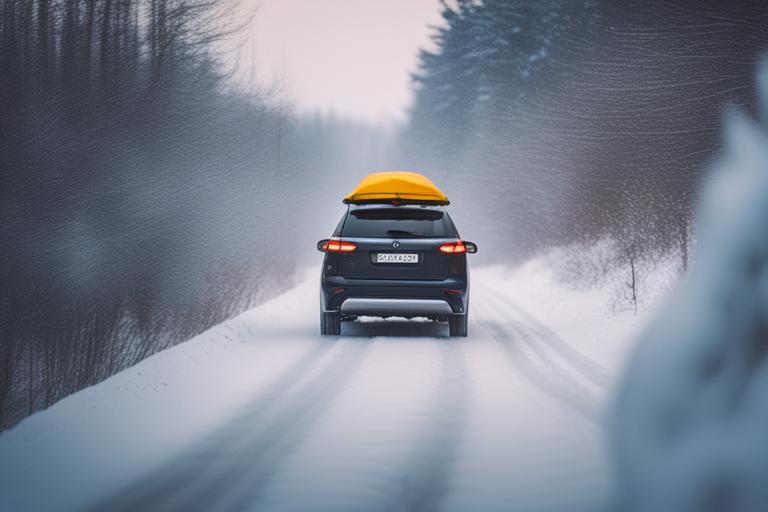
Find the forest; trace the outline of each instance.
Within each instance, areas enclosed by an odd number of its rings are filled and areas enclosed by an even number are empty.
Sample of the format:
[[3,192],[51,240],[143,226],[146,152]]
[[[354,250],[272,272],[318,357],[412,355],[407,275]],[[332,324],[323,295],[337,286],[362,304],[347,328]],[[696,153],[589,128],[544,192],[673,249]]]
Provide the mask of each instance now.
[[0,204],[2,248],[0,264],[0,427],[7,428],[27,415],[193,335],[256,303],[262,289],[274,285],[271,275],[293,270],[295,241],[288,235],[293,219],[271,215],[285,189],[307,181],[308,153],[322,166],[327,122],[293,118],[273,90],[233,91],[226,70],[215,60],[215,42],[238,28],[226,15],[231,3],[193,0],[3,0],[0,7]]
[[760,2],[729,2],[603,1],[597,0],[520,2],[467,0],[443,5],[443,24],[434,33],[437,51],[421,51],[419,68],[414,74],[416,99],[408,127],[401,136],[401,149],[416,158],[418,167],[456,182],[462,204],[481,226],[493,218],[493,229],[481,233],[486,246],[519,260],[548,247],[610,240],[610,256],[598,266],[576,259],[571,266],[575,279],[616,267],[651,269],[660,259],[674,257],[682,272],[687,268],[696,236],[691,219],[703,171],[718,152],[721,115],[728,104],[755,114],[754,66],[768,45],[768,8]]
[[[445,186],[490,261],[516,262],[553,247],[588,247],[607,242],[609,256],[598,265],[574,259],[572,279],[594,279],[613,268],[628,268],[633,282],[662,258],[674,258],[684,272],[695,248],[696,229],[692,221],[702,170],[718,153],[722,105],[734,104],[754,115],[752,71],[768,40],[768,7],[755,2],[693,2],[577,0],[443,2],[441,24],[432,30],[436,48],[422,51],[412,77],[415,96],[407,121],[391,138],[375,128],[337,119],[299,116],[286,105],[278,88],[234,88],[216,44],[242,28],[229,16],[233,2],[208,0],[1,0],[0,5],[0,425],[0,430],[76,391],[100,381],[158,351],[178,343],[261,301],[262,290],[291,285],[275,276],[290,274],[311,246],[301,246],[295,232],[325,225],[312,215],[332,193],[330,178],[355,176],[384,167],[420,170]],[[286,190],[300,190],[302,208],[284,216]]]

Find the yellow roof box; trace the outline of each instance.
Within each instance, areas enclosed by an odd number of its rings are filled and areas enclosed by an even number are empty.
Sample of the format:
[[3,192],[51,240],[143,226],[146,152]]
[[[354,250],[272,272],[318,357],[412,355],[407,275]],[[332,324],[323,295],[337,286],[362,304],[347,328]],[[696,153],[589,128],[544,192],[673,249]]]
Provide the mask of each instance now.
[[372,173],[365,177],[351,193],[344,198],[343,203],[350,203],[398,202],[399,201],[408,203],[449,205],[449,201],[445,194],[428,178],[416,172],[398,171]]

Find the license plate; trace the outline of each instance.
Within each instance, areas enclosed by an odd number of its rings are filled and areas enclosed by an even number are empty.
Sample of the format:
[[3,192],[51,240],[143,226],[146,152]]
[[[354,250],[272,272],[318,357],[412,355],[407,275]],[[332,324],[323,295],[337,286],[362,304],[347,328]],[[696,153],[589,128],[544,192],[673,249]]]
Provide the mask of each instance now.
[[414,264],[418,263],[418,254],[410,253],[378,253],[376,256],[376,263],[409,263]]

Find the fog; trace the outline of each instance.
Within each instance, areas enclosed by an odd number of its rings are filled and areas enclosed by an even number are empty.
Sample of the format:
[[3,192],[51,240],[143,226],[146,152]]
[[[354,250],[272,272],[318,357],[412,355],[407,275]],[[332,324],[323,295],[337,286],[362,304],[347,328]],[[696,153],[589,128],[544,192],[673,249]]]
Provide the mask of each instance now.
[[264,85],[280,83],[286,98],[299,113],[318,112],[375,124],[391,124],[405,121],[412,98],[410,74],[418,64],[417,48],[434,48],[429,26],[441,24],[439,0],[359,0],[352,2],[341,0],[325,0],[321,2],[302,0],[263,0],[257,3],[242,0],[235,16],[247,27],[220,43],[224,63],[236,70],[233,75],[234,83],[248,87],[254,82]]
[[[768,45],[768,6],[758,1],[649,2],[578,0],[361,3],[203,1],[199,0],[7,0],[0,5],[0,427],[10,429],[25,417],[294,287],[303,266],[316,264],[315,242],[330,235],[344,209],[340,199],[368,172],[397,169],[421,171],[446,191],[461,235],[482,247],[474,263],[514,265],[557,250],[556,273],[571,287],[609,286],[614,291],[605,298],[617,312],[638,312],[689,272],[696,261],[699,232],[695,207],[713,162],[722,162],[722,116],[727,107],[737,108],[746,119],[760,117],[755,69]],[[659,267],[673,269],[660,284]],[[629,492],[655,492],[630,483]],[[644,466],[626,477],[645,478]],[[631,382],[650,378],[640,369]]]

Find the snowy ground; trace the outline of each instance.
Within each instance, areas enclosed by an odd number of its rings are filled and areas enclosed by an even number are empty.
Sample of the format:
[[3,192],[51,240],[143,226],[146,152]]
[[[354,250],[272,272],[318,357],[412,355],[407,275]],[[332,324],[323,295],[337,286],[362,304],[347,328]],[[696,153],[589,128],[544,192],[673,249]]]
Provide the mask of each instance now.
[[534,261],[515,270],[496,267],[473,269],[470,335],[464,340],[447,338],[447,326],[415,321],[360,322],[344,326],[341,339],[323,339],[317,332],[317,271],[313,268],[299,286],[272,301],[216,327],[179,346],[156,355],[98,385],[75,394],[0,435],[0,511],[81,510],[328,510],[568,511],[601,509],[610,496],[611,478],[604,443],[604,410],[641,317],[608,314],[605,290],[570,291],[553,282],[542,261]]

